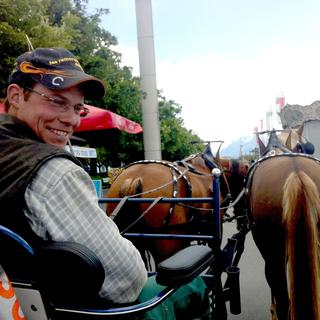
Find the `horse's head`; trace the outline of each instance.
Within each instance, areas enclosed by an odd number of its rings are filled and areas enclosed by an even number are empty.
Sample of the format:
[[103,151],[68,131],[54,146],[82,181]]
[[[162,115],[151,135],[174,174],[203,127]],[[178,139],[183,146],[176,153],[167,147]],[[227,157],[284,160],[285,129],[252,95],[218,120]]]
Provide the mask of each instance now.
[[191,166],[192,166],[194,170],[200,173],[207,174],[211,174],[213,168],[218,168],[219,166],[217,165],[215,157],[213,155],[209,144],[208,144],[203,152],[195,154],[193,154],[181,161],[185,163],[186,163]]
[[267,145],[266,146],[257,134],[260,152],[260,156],[264,156],[278,154],[295,152],[300,153],[314,154],[314,145],[306,140],[302,135],[303,125],[297,129],[292,129],[283,131],[282,130],[280,134],[276,134],[278,130],[272,130],[268,132],[269,136]]
[[287,147],[287,148],[293,152],[299,153],[303,153],[312,155],[314,152],[314,145],[305,138],[302,134],[304,127],[304,123],[298,128],[288,130],[290,131],[283,132],[278,136],[281,140]]
[[268,133],[269,135],[267,144],[264,144],[259,135],[257,133],[257,137],[259,145],[260,152],[260,156],[264,156],[278,154],[287,153],[292,151],[286,144],[284,141],[285,137],[280,138],[277,133],[277,131],[273,129],[273,130],[261,133]]
[[[244,187],[244,180],[248,172],[250,165],[249,161],[245,159],[232,159],[219,156],[219,151],[216,157],[213,156],[210,146],[209,144],[202,153],[194,154],[183,160],[194,167],[193,168],[199,172],[206,174],[211,174],[213,168],[219,168],[222,173],[220,180],[221,196],[222,200],[221,205],[224,211],[231,201],[237,200],[233,207],[233,211],[234,215],[239,217],[244,215],[245,205],[244,197],[239,197]],[[239,219],[239,226],[241,223]]]
[[212,152],[209,143],[203,152],[191,155],[183,160],[194,167],[198,171],[206,174],[211,173],[213,168],[220,168],[224,172],[235,175],[239,175],[245,177],[248,171],[250,164],[248,160],[244,159],[241,160],[237,159],[223,158],[218,155],[215,157]]

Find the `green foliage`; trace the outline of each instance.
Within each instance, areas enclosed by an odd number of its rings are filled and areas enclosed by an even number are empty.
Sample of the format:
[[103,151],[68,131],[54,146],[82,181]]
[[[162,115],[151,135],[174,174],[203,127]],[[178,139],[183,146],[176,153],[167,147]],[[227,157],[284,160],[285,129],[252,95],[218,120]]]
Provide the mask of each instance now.
[[71,13],[72,9],[72,3],[68,0],[50,1],[52,0],[42,0],[42,4],[45,9],[46,7],[46,12],[48,13],[48,17],[50,25],[58,26],[62,26],[64,18],[67,16]]
[[[72,50],[72,35],[65,32],[64,28],[55,25],[51,25],[49,17],[50,13],[45,3],[50,1],[25,0],[0,0],[0,45],[1,49],[0,54],[0,96],[4,97],[7,79],[13,67],[15,59],[17,56],[28,50],[28,45],[26,39],[27,34],[34,47],[56,47],[61,46]],[[58,1],[51,1],[53,3]]]
[[172,100],[167,101],[165,97],[159,94],[159,102],[160,124],[161,143],[162,155],[163,159],[170,160],[168,161],[180,160],[186,157],[191,154],[203,151],[203,144],[193,144],[192,142],[196,141],[200,142],[202,140],[190,130],[187,130],[183,125],[183,120],[180,116],[182,108],[181,106]]
[[[86,103],[102,107],[142,124],[141,101],[143,94],[140,87],[140,79],[132,75],[132,69],[127,66],[121,66],[121,54],[111,49],[111,45],[117,45],[117,39],[108,31],[100,27],[102,16],[109,13],[109,9],[100,9],[90,15],[86,9],[87,0],[0,0],[0,97],[4,97],[7,79],[12,69],[17,56],[28,50],[26,35],[30,38],[33,47],[65,47],[74,53],[79,59],[86,72],[104,80],[107,89],[107,93],[104,99],[97,101],[91,100]],[[167,101],[165,97],[159,95],[159,107],[161,134],[161,146],[163,159],[170,160],[182,159],[188,155],[202,150],[201,144],[192,145],[192,141],[200,141],[200,138],[191,131],[186,129],[180,116],[183,107],[171,100]],[[133,161],[143,159],[143,134],[129,134],[116,130],[106,130],[102,133],[93,133],[94,138],[91,147],[98,147],[98,165],[109,165],[114,167],[129,163]]]

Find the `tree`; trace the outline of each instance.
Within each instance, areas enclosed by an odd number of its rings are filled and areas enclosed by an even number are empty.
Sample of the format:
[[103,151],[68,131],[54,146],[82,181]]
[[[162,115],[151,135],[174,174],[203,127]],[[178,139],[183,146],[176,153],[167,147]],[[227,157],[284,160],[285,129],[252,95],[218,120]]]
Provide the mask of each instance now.
[[[0,0],[0,44],[2,49],[0,53],[0,97],[4,97],[7,79],[12,69],[16,57],[29,49],[25,36],[28,35],[34,47],[65,47],[74,53],[79,59],[86,72],[103,80],[106,86],[107,94],[101,101],[87,100],[88,103],[110,110],[139,123],[142,123],[141,100],[144,94],[141,90],[139,78],[132,75],[132,69],[127,66],[121,66],[121,54],[110,48],[117,44],[117,39],[108,31],[100,27],[101,17],[110,11],[106,9],[101,9],[90,15],[86,10],[87,0]],[[191,131],[186,129],[180,116],[182,107],[173,101],[159,95],[160,121],[163,159],[170,160],[181,159],[190,154],[200,151],[201,146],[190,144],[194,140],[201,140]],[[98,162],[115,166],[137,160],[143,159],[143,147],[142,134],[134,135],[115,130],[111,130],[101,135],[96,134],[96,146],[100,146],[98,151],[99,157]]]
[[165,97],[159,94],[159,102],[160,124],[161,143],[162,155],[163,159],[170,160],[168,161],[180,160],[193,153],[201,152],[203,148],[200,144],[194,144],[193,141],[201,142],[201,139],[194,133],[190,130],[187,130],[183,125],[183,120],[180,116],[182,108],[181,106],[172,100],[167,101]]
[[26,39],[26,34],[30,37],[34,46],[63,46],[67,48],[70,48],[71,37],[62,29],[50,25],[44,10],[45,10],[37,0],[0,0],[0,43],[1,47],[0,56],[0,96],[4,96],[5,92],[4,91],[8,77],[12,69],[16,57],[29,49]]

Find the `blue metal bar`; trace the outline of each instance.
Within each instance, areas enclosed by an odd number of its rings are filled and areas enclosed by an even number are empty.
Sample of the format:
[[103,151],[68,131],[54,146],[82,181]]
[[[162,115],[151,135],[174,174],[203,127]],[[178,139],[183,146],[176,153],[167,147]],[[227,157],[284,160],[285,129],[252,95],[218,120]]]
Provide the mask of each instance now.
[[99,317],[108,316],[113,316],[128,315],[135,314],[139,312],[145,312],[153,308],[162,302],[176,290],[176,288],[167,287],[161,291],[153,298],[145,302],[138,303],[130,306],[117,307],[105,309],[84,309],[86,308],[76,310],[71,307],[55,307],[55,312],[60,313],[66,314],[66,313],[91,316]]
[[[208,241],[218,240],[219,247],[221,242],[222,236],[222,230],[220,210],[220,182],[219,184],[220,171],[214,174],[213,185],[213,197],[184,198],[163,198],[159,200],[159,203],[208,203],[213,202],[214,214],[213,212],[214,227],[212,236],[207,235],[165,234],[136,233],[125,233],[124,236],[128,238],[132,238],[136,237],[143,238],[170,239],[179,239],[202,240],[210,240]],[[143,203],[153,203],[157,198],[141,198],[129,197],[126,201],[130,202]],[[116,203],[120,202],[124,198],[100,198],[98,203]]]
[[[200,198],[163,198],[158,201],[161,203],[169,203],[171,202],[176,203],[180,202],[183,203],[188,202],[201,203],[201,202],[205,203],[209,203],[213,201],[213,197],[206,197],[202,198],[198,197]],[[153,201],[157,198],[130,198],[130,197],[126,200],[129,202],[135,202],[150,203],[155,202]],[[119,202],[123,199],[121,198],[100,198],[98,203],[115,203]]]
[[200,235],[180,234],[164,234],[150,233],[152,234],[146,233],[125,233],[124,236],[128,238],[134,238],[136,237],[143,238],[172,239],[182,239],[201,240],[213,240],[217,238],[213,236],[204,235]]
[[213,191],[214,209],[214,213],[215,217],[214,222],[215,220],[214,229],[214,234],[217,239],[219,239],[219,246],[222,239],[222,232],[221,228],[222,228],[221,222],[220,203],[220,189],[219,176],[214,175],[213,184]]
[[21,236],[7,228],[1,225],[0,226],[0,233],[6,234],[8,236],[21,245],[25,248],[27,252],[34,256],[35,254],[33,249],[28,242],[24,240]]
[[[205,279],[203,280],[207,279],[211,279],[215,276],[213,274],[203,273],[201,274],[201,278]],[[147,272],[148,276],[149,277],[154,276],[158,273],[155,271],[149,271]]]

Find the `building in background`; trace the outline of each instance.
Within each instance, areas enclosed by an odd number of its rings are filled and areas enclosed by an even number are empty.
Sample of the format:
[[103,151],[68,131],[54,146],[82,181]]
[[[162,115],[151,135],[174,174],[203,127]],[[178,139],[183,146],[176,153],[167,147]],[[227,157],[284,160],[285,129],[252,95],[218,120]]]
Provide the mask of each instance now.
[[304,124],[302,134],[305,139],[310,142],[314,144],[315,150],[313,156],[319,158],[320,158],[320,101],[316,101],[311,104],[306,106],[296,105],[291,105],[287,104],[280,110],[279,114],[283,128],[297,128]]

